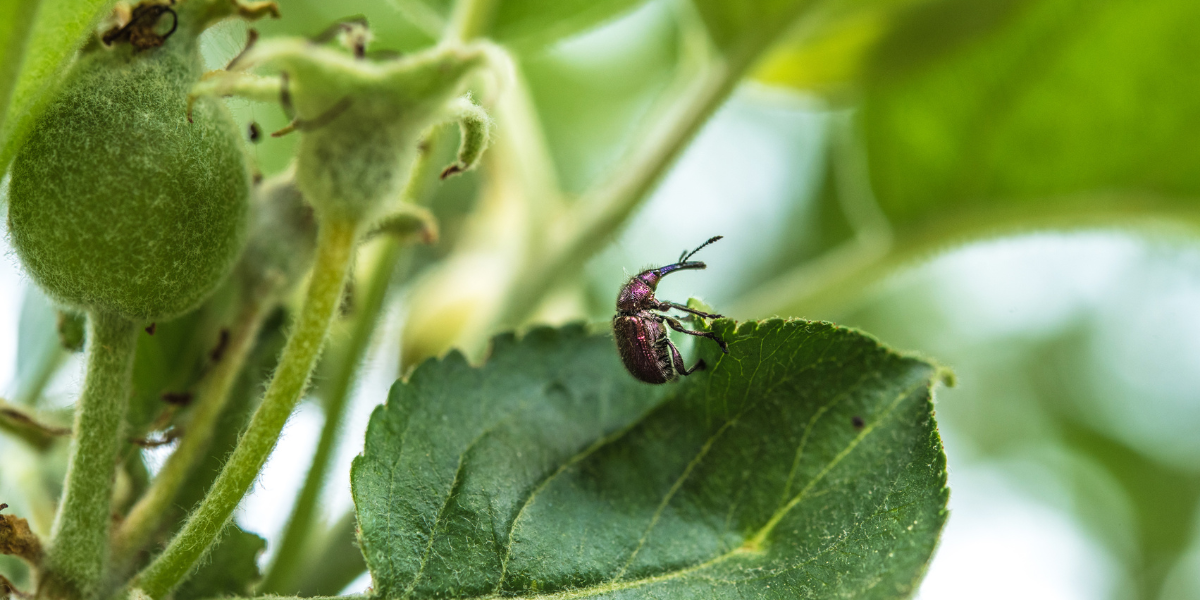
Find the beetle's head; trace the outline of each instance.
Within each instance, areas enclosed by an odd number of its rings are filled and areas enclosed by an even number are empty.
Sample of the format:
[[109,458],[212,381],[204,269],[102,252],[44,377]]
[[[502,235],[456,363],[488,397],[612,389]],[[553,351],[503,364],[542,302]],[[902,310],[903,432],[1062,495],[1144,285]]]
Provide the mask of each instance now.
[[706,268],[705,263],[697,261],[678,263],[652,269],[648,269],[632,277],[620,290],[617,301],[617,309],[623,311],[635,311],[645,309],[656,302],[654,294],[659,283],[666,275],[679,270],[700,269]]
[[654,293],[657,283],[657,278],[647,281],[646,277],[653,271],[645,271],[633,277],[620,289],[617,300],[617,310],[622,311],[637,311],[646,308],[647,304],[655,302]]

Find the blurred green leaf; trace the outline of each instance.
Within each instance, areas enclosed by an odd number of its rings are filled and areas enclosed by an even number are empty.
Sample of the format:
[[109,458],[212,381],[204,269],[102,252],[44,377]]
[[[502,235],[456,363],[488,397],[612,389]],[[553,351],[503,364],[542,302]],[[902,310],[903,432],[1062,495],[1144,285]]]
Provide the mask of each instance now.
[[17,335],[17,359],[14,400],[16,404],[30,406],[37,402],[47,382],[61,362],[65,352],[60,343],[58,331],[58,314],[51,302],[36,285],[26,285],[22,302]]
[[918,225],[956,213],[1017,211],[1027,217],[1055,209],[1085,217],[1096,205],[1077,195],[1100,191],[1133,192],[1122,203],[1132,211],[1183,208],[1190,211],[1200,187],[1200,140],[1191,133],[1200,127],[1200,81],[1189,75],[1187,66],[1200,54],[1200,41],[1192,25],[1200,20],[1200,4],[1189,0],[1117,0],[1100,3],[1078,0],[1008,0],[984,3],[943,0],[911,12],[878,49],[867,76],[863,121],[873,183],[880,205],[896,226]]
[[544,46],[577,33],[590,29],[630,11],[648,1],[646,0],[506,0],[497,4],[489,36],[500,42],[526,48]]
[[794,597],[798,595],[908,598],[923,573],[946,516],[945,460],[933,418],[930,390],[939,370],[925,361],[898,355],[867,336],[825,323],[780,320],[741,325],[725,320],[715,323],[730,346],[730,355],[702,344],[710,370],[673,385],[643,386],[624,372],[609,336],[587,335],[581,327],[535,330],[519,341],[509,335],[496,338],[492,355],[482,368],[469,367],[459,354],[421,365],[371,417],[364,454],[353,463],[352,482],[364,551],[378,593],[384,596],[451,597],[569,592],[572,597]]
[[[37,10],[27,37],[23,58],[10,48],[0,48],[4,53],[0,60],[4,67],[0,71],[0,110],[6,110],[0,124],[0,171],[7,171],[8,163],[27,135],[32,122],[49,98],[50,92],[56,85],[60,76],[111,4],[113,0],[43,0],[39,2],[20,0],[6,0],[0,7],[0,12],[8,11],[14,18],[13,22],[0,21],[13,27],[19,27],[18,11],[28,16],[29,11]],[[4,106],[6,85],[11,85],[11,100]],[[5,72],[15,76],[11,84],[4,83]]]
[[[1111,570],[1121,597],[1158,600],[1170,572],[1180,568],[1179,560],[1196,547],[1195,523],[1200,510],[1200,473],[1192,444],[1197,412],[1188,408],[1194,404],[1195,377],[1179,372],[1166,392],[1143,380],[1125,381],[1115,362],[1167,360],[1177,349],[1171,338],[1191,340],[1186,318],[1176,332],[1145,327],[1145,313],[1163,312],[1163,299],[1183,289],[1195,290],[1195,251],[1183,251],[1183,258],[1151,252],[1125,264],[1093,243],[1103,235],[1074,236],[1094,242],[1065,256],[1060,249],[1083,242],[1039,234],[1025,240],[992,244],[996,248],[964,250],[977,259],[948,258],[896,277],[846,320],[909,346],[919,347],[953,363],[964,384],[940,397],[939,424],[958,441],[956,467],[965,470],[982,459],[1007,471],[1033,496],[1071,514],[1122,568]],[[1097,265],[1078,266],[1079,260],[1100,261],[1099,272],[1121,272],[1102,289],[1080,294],[1079,289],[1094,286]],[[988,264],[984,280],[996,269],[1003,281],[984,284],[963,271],[966,265]],[[1023,312],[1040,309],[1054,315],[1032,325]],[[1153,348],[1128,349],[1141,335],[1152,340]],[[1173,278],[1161,275],[1163,261],[1177,265]],[[1077,306],[1065,312],[1063,296],[1080,295],[1065,304]],[[1128,405],[1125,411],[1113,411],[1116,403]],[[1047,279],[1068,283],[1036,285]],[[1130,311],[1129,295],[1139,299]]]
[[252,586],[260,577],[257,561],[258,555],[266,548],[267,542],[259,536],[245,531],[231,524],[222,538],[206,556],[205,560],[173,594],[174,600],[203,600],[213,598],[250,595]]
[[1184,0],[1116,0],[1099,4],[1077,0],[1001,0],[986,3],[942,0],[918,5],[897,18],[884,40],[875,46],[863,77],[859,132],[864,150],[833,158],[858,171],[847,188],[852,202],[877,213],[884,226],[875,237],[884,251],[829,255],[834,266],[815,278],[806,264],[753,292],[731,314],[750,317],[766,314],[836,317],[860,298],[864,289],[901,266],[966,239],[1037,228],[1091,226],[1160,227],[1164,222],[1193,230],[1200,217],[1200,169],[1200,139],[1189,133],[1200,126],[1200,80],[1183,74],[1180,65],[1200,54],[1200,40],[1188,25],[1200,19],[1200,4]]
[[347,511],[342,517],[326,528],[316,546],[320,549],[306,556],[303,578],[297,593],[302,597],[329,596],[338,594],[362,574],[366,572],[366,565],[362,555],[357,546],[357,520],[353,511]]
[[787,24],[799,7],[815,4],[814,0],[691,0],[702,18],[713,42],[718,48],[727,51],[746,44],[751,41],[766,40],[769,44],[771,33],[779,28],[781,24]]
[[789,87],[804,91],[825,93],[840,92],[843,88],[859,83],[869,57],[877,44],[887,35],[898,14],[911,7],[930,0],[829,0],[815,6],[812,11],[812,17],[796,28],[775,48],[757,68],[756,79],[765,83]]
[[187,404],[186,396],[192,384],[198,379],[205,352],[204,344],[209,344],[209,349],[217,341],[215,337],[210,341],[203,342],[199,340],[201,326],[204,322],[203,311],[195,311],[183,317],[170,322],[155,325],[154,335],[139,333],[133,378],[133,394],[126,419],[135,435],[141,435],[168,404],[164,399],[164,394],[171,394],[177,404]]
[[568,193],[582,193],[603,180],[653,123],[655,102],[669,88],[678,66],[678,31],[670,10],[641,10],[635,22],[624,22],[622,31],[567,42],[551,51],[525,57],[521,62],[562,187]]
[[836,22],[811,35],[797,36],[797,39],[785,41],[762,62],[754,76],[763,83],[791,87],[801,90],[826,92],[856,80],[861,72],[869,52],[887,31],[887,15],[881,10],[862,12]]
[[27,44],[40,2],[36,0],[2,0],[0,4],[0,129],[3,126],[9,103],[24,57]]

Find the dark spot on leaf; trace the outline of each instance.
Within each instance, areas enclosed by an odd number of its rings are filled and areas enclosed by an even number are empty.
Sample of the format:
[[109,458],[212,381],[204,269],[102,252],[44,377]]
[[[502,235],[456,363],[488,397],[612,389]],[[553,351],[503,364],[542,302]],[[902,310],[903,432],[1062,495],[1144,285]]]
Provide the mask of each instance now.
[[861,416],[855,415],[852,419],[852,423],[855,428],[861,430],[865,426],[865,422]]
[[222,328],[219,333],[217,345],[210,351],[210,358],[213,363],[218,362],[222,359],[229,342],[230,334],[228,328]]
[[168,404],[179,406],[186,406],[191,403],[194,395],[190,392],[164,392],[161,396],[162,401]]

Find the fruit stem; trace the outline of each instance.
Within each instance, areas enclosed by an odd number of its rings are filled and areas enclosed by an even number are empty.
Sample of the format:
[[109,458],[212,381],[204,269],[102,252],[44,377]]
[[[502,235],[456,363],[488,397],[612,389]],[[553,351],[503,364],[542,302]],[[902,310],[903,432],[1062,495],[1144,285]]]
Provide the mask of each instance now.
[[216,426],[224,410],[232,388],[257,337],[266,316],[275,305],[270,299],[275,297],[275,291],[250,290],[249,297],[240,312],[223,355],[208,374],[202,385],[198,402],[177,449],[173,452],[144,495],[138,500],[113,536],[113,555],[117,565],[122,565],[144,546],[160,525],[163,517],[168,513],[177,494],[196,466],[205,456],[213,438]]
[[496,2],[495,0],[458,0],[455,4],[452,12],[451,19],[443,36],[443,40],[464,42],[472,40],[483,35],[490,29]]
[[87,373],[74,424],[74,434],[62,502],[52,530],[52,540],[38,596],[56,598],[83,598],[94,594],[105,566],[111,517],[110,507],[118,455],[122,447],[124,418],[130,394],[138,326],[125,318],[94,309],[89,316],[89,343]]
[[344,285],[360,227],[354,222],[326,218],[320,221],[315,263],[304,302],[273,378],[247,429],[203,501],[163,552],[130,583],[130,589],[138,588],[152,599],[161,599],[177,586],[218,537],[238,504],[252,485],[275,446],[283,428],[303,393],[341,301]]
[[[408,270],[412,255],[395,236],[385,236],[382,247],[368,277],[367,292],[358,308],[350,338],[331,353],[327,392],[324,402],[325,422],[306,480],[286,526],[277,554],[256,593],[261,594],[290,594],[298,590],[300,576],[306,572],[305,561],[316,521],[315,514],[320,494],[324,486],[341,430],[349,396],[367,352],[394,277]],[[417,155],[401,198],[401,206],[426,206],[429,202],[435,177],[431,177],[436,126],[422,136]]]
[[314,526],[317,524],[317,504],[327,478],[344,420],[349,397],[379,320],[394,269],[402,251],[401,242],[389,236],[381,242],[385,245],[370,275],[367,292],[360,305],[349,340],[330,357],[333,363],[324,404],[325,422],[302,491],[298,497],[270,568],[256,594],[287,594],[296,592],[297,576],[303,573]]

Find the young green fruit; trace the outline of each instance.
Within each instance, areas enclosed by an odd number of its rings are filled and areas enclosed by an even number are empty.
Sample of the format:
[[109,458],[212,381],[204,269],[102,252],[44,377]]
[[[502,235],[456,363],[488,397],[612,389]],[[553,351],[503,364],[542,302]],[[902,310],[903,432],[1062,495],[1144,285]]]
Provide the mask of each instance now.
[[203,99],[192,106],[192,124],[187,121],[187,93],[203,72],[196,36],[210,23],[211,1],[188,0],[174,8],[143,14],[140,25],[135,9],[132,35],[106,35],[114,47],[95,46],[83,54],[67,75],[56,98],[38,120],[29,139],[14,159],[10,188],[9,225],[12,242],[32,278],[55,300],[79,309],[105,311],[135,321],[165,320],[195,308],[229,272],[241,249],[246,229],[249,180],[237,129],[219,100]]

